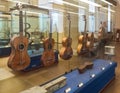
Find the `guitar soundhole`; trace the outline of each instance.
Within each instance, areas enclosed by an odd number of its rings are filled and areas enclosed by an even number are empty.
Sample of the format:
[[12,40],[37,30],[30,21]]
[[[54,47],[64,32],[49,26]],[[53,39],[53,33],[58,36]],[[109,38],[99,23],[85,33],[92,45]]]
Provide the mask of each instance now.
[[24,48],[24,44],[20,44],[19,47],[20,50],[23,50]]
[[49,51],[50,50],[52,49],[52,45],[50,43],[48,46]]

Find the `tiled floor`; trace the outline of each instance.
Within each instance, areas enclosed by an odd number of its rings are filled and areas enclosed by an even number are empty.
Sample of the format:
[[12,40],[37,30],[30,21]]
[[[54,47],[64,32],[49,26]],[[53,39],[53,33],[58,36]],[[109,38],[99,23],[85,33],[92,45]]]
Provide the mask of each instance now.
[[[70,61],[65,61],[61,59],[59,60],[59,64],[51,66],[51,67],[42,68],[34,70],[35,71],[23,72],[15,72],[11,70],[11,69],[7,67],[7,63],[8,57],[2,58],[0,58],[0,68],[3,68],[9,71],[15,75],[14,77],[8,79],[2,80],[0,82],[0,93],[18,93],[22,91],[31,87],[45,83],[45,82],[50,80],[66,72],[67,70],[68,72],[71,68],[75,68],[77,67],[83,63],[83,59],[81,59],[81,58],[77,56],[73,56]],[[120,93],[119,91],[120,87],[120,63],[119,65],[120,59],[120,54],[119,56],[120,50],[120,45],[118,42],[116,45],[116,51],[115,49],[116,55],[113,59],[114,60],[118,63],[118,65],[116,69],[116,77],[114,81],[112,81],[112,83],[107,87],[105,89],[102,93]],[[102,57],[103,57],[103,54],[99,55]],[[70,62],[70,66],[68,65]]]

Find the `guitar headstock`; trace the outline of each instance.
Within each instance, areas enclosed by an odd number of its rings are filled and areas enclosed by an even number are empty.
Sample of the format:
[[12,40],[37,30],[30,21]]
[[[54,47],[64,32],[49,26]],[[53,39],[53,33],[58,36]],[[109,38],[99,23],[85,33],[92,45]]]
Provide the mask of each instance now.
[[70,22],[71,16],[70,18],[70,14],[69,12],[67,17]]
[[22,4],[20,3],[16,3],[16,8],[19,10],[23,9],[22,8]]

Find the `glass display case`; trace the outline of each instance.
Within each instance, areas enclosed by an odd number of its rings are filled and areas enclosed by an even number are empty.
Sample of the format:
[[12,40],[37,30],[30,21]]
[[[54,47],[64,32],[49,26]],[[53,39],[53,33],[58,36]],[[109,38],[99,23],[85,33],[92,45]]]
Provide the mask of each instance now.
[[[51,19],[50,15],[50,11],[47,9],[43,9],[37,6],[32,5],[22,4],[22,6],[21,10],[19,10],[17,5],[9,10],[11,10],[12,25],[11,30],[11,37],[19,36],[21,35],[20,30],[22,30],[21,24],[22,24],[23,24],[23,32],[22,34],[27,37],[29,41],[28,50],[29,51],[27,51],[29,55],[31,60],[30,65],[24,70],[29,70],[33,68],[37,68],[43,66],[41,58],[44,52],[45,43],[44,45],[43,43],[46,38],[50,38],[50,35],[53,34],[51,30],[52,26],[53,25],[49,25],[53,23],[52,22],[50,19]],[[54,52],[55,56],[55,62],[53,63],[58,63],[58,52],[56,52],[56,48]],[[20,18],[24,19],[23,20],[23,22],[21,23],[21,19]],[[22,15],[19,14],[22,13]]]
[[[22,7],[23,15],[23,26],[24,34],[29,40],[28,52],[31,52],[28,54],[38,54],[43,52],[43,40],[48,37],[49,33],[49,23],[50,25],[49,16],[49,11],[47,9],[43,9],[36,6],[22,4],[24,5],[22,5],[23,9]],[[11,8],[12,12],[12,26],[11,35],[12,37],[16,35],[19,35],[19,11],[15,10]]]
[[11,23],[11,17],[10,13],[2,12],[0,12],[0,57],[9,55],[10,53],[10,44],[9,46],[10,37]]
[[0,46],[2,47],[3,45],[3,47],[9,44],[10,37],[10,33],[11,23],[10,14],[8,13],[0,12]]

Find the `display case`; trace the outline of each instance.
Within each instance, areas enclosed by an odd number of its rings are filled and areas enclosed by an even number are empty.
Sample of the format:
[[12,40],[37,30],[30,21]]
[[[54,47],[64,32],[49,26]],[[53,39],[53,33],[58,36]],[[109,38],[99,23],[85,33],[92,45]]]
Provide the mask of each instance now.
[[0,12],[0,57],[7,56],[11,53],[9,52],[11,52],[9,43],[10,39],[10,35],[11,23],[11,17],[10,13],[2,12]]
[[[22,10],[23,14],[22,19],[23,17],[23,29],[24,33],[23,31],[24,36],[26,36],[28,38],[29,42],[28,49],[28,53],[31,59],[30,65],[25,69],[25,71],[28,70],[39,67],[43,66],[41,59],[42,56],[44,51],[44,47],[43,43],[45,39],[49,37],[49,34],[52,34],[52,32],[50,32],[50,24],[52,24],[50,20],[50,15],[49,15],[50,13],[48,9],[43,9],[37,6],[22,4]],[[11,31],[11,37],[14,37],[20,34],[19,31],[19,11],[16,7],[16,6],[10,9],[11,11],[12,24]],[[58,53],[56,47],[54,47],[55,59],[55,63],[58,63]]]

